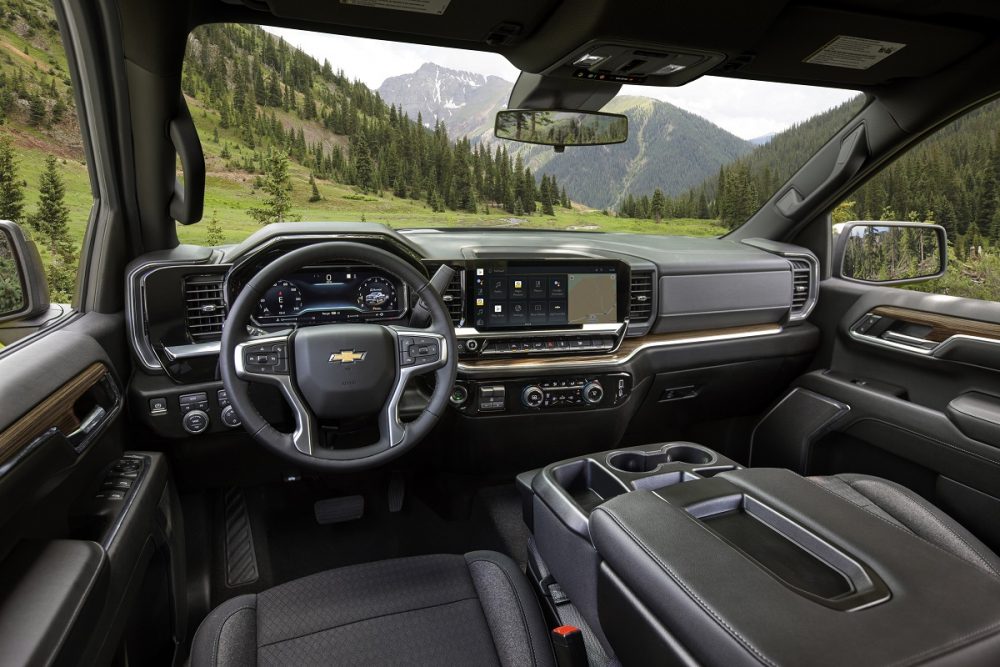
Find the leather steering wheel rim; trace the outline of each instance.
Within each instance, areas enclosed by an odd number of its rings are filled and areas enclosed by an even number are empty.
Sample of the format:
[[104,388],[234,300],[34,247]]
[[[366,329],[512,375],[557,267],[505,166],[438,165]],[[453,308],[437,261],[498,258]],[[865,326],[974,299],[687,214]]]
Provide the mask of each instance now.
[[[285,254],[268,264],[250,279],[231,305],[223,329],[220,353],[220,374],[230,402],[246,429],[257,442],[295,464],[318,471],[343,472],[373,468],[392,460],[408,451],[427,435],[447,408],[448,398],[457,373],[456,339],[450,314],[441,296],[421,273],[405,260],[382,249],[356,242],[334,241],[306,246]],[[371,445],[348,449],[330,449],[321,447],[317,418],[297,385],[297,365],[301,368],[303,359],[297,357],[296,334],[308,330],[335,338],[338,330],[344,331],[353,326],[356,334],[360,327],[382,327],[394,341],[392,389],[387,403],[379,408],[379,441]],[[403,281],[427,307],[432,321],[427,329],[418,329],[369,323],[353,325],[331,324],[294,330],[291,334],[251,337],[247,330],[251,315],[261,296],[280,278],[303,267],[332,261],[342,261],[362,263],[387,272]],[[290,434],[277,430],[261,415],[249,397],[249,380],[278,385],[295,414],[297,430]],[[415,420],[404,424],[398,418],[398,400],[410,377],[429,372],[435,373],[435,386],[427,406]],[[276,346],[285,345],[288,374],[248,372],[245,362],[246,347],[271,343]],[[399,342],[415,337],[439,343],[439,360],[408,367],[402,366]]]

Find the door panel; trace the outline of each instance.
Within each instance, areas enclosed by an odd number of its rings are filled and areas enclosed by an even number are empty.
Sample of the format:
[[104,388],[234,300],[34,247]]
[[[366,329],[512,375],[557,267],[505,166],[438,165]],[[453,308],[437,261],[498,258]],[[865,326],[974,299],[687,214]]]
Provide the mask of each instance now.
[[784,415],[779,403],[757,429],[768,438],[755,438],[751,464],[787,466],[809,475],[855,472],[879,475],[908,486],[957,518],[992,548],[1000,553],[1000,528],[983,518],[1000,512],[1000,439],[992,436],[1000,432],[1000,304],[890,288],[872,287],[834,279],[823,282],[818,306],[811,319],[823,332],[823,341],[812,370],[797,380],[794,387],[846,407],[821,424]]
[[[146,635],[159,656],[169,656],[187,624],[181,595],[184,580],[182,532],[176,494],[170,483],[166,462],[161,454],[128,451],[121,379],[126,365],[121,316],[86,315],[0,355],[0,571],[5,581],[0,586],[0,653],[30,657],[40,664],[106,664],[122,654],[122,638],[139,605],[160,630]],[[153,591],[158,604],[143,599],[139,591]]]

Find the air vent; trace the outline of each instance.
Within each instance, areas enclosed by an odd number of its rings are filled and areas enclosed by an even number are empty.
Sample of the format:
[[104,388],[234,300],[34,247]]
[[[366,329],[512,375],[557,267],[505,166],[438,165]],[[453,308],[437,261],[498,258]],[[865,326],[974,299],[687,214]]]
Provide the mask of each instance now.
[[442,297],[448,309],[455,327],[461,327],[464,321],[463,270],[457,267],[451,267],[455,270],[455,274],[445,291]]
[[653,272],[645,271],[643,272],[633,272],[631,276],[629,318],[631,323],[647,323],[652,315],[653,303]]
[[185,282],[185,304],[186,312],[185,323],[190,339],[195,343],[220,340],[225,318],[225,305],[223,297],[223,277],[215,275],[204,275],[200,276],[189,276]]
[[808,316],[815,301],[815,286],[813,280],[814,268],[812,262],[804,259],[795,258],[789,260],[792,266],[793,278],[791,315],[792,319],[802,319]]

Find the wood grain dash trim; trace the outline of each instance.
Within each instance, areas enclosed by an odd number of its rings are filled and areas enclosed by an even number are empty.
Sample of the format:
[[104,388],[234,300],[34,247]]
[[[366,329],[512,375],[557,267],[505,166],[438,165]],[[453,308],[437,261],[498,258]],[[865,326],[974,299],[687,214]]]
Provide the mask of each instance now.
[[923,337],[928,340],[936,342],[942,342],[955,335],[968,335],[991,339],[1000,340],[1000,324],[892,306],[881,306],[874,309],[871,313],[878,315],[913,324],[928,326],[932,329]]
[[99,382],[108,374],[108,370],[104,364],[98,362],[89,366],[39,403],[0,433],[0,465],[54,426],[67,435],[79,426],[79,419],[74,412],[74,405],[86,392]]

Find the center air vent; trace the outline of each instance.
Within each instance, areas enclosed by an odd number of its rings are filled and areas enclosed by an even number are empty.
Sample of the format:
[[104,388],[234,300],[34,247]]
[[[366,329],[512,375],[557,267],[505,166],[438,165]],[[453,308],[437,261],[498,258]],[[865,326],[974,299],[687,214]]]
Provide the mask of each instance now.
[[455,270],[455,274],[446,289],[442,297],[448,309],[455,327],[460,327],[464,322],[464,297],[462,285],[463,270],[457,267],[451,267]]
[[794,258],[789,260],[792,266],[793,275],[791,317],[793,319],[802,319],[808,316],[815,302],[815,292],[816,286],[813,279],[815,269],[811,261],[799,258]]
[[200,276],[189,276],[185,281],[185,324],[190,339],[195,343],[220,340],[225,316],[225,305],[223,297],[223,277],[216,275],[204,275]]
[[653,274],[649,271],[633,272],[631,276],[629,318],[631,323],[647,323],[652,315],[653,301]]

